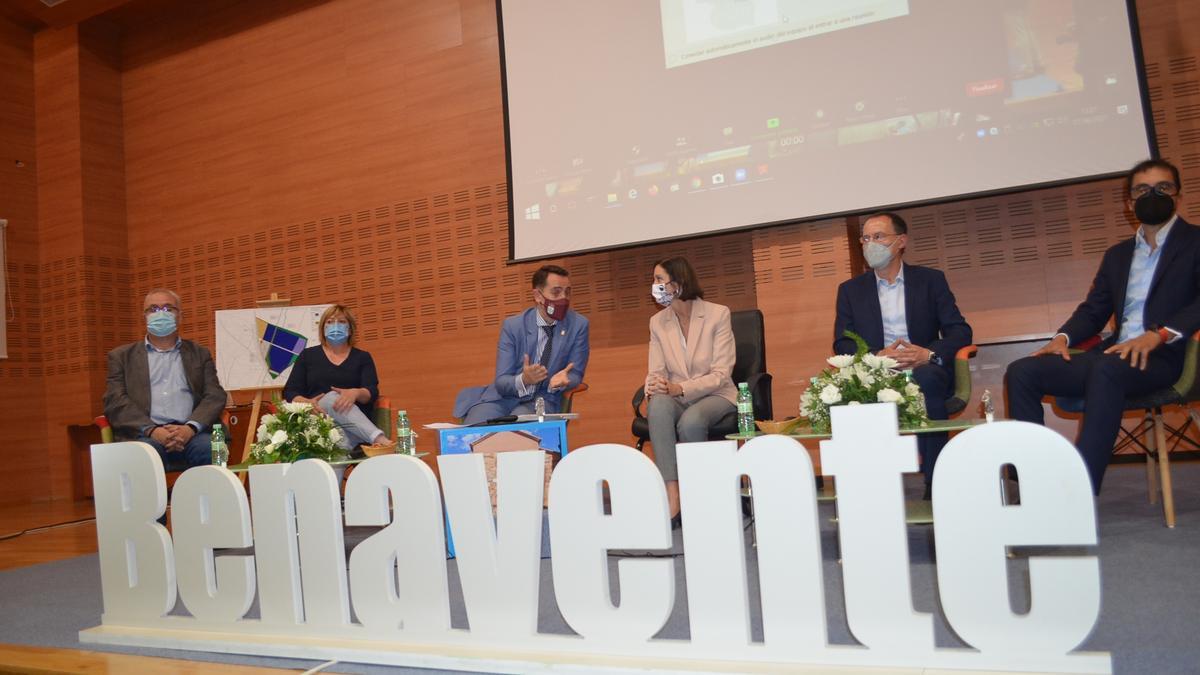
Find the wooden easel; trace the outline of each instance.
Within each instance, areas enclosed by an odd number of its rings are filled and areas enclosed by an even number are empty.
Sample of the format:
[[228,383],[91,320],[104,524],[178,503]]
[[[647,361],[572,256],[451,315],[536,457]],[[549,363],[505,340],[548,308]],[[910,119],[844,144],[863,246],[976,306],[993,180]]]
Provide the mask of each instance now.
[[254,389],[254,396],[250,413],[245,441],[241,459],[238,463],[242,463],[248,460],[254,442],[256,437],[258,422],[260,417],[264,393],[269,392],[280,392],[285,386],[281,384],[276,386],[265,387]]
[[[254,395],[241,462],[245,462],[249,458],[256,435],[263,400],[265,392],[281,392],[285,384],[277,384],[253,389]],[[269,299],[256,301],[258,308],[290,307],[290,298],[281,298],[278,293],[272,292]],[[251,391],[245,389],[241,391]]]

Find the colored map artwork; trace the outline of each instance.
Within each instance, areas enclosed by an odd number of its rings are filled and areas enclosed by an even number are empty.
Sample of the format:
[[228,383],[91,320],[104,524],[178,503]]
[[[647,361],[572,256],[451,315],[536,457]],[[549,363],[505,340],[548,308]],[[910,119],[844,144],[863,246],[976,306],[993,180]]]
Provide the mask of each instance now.
[[271,378],[275,379],[292,365],[300,353],[306,346],[308,342],[307,338],[299,333],[269,323],[260,318],[256,318],[256,327],[260,342],[260,349],[267,366],[267,371]]
[[330,305],[308,305],[236,310],[221,310],[216,312],[216,351],[215,356],[218,379],[227,391],[271,389],[279,389],[283,387],[299,354],[307,347],[318,344],[319,332],[317,325],[321,315]]

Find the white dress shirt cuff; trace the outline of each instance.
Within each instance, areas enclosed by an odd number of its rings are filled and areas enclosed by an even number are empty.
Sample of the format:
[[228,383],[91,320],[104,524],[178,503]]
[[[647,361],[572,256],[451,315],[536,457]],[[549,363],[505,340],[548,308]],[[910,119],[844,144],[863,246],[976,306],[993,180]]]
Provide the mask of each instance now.
[[532,390],[526,386],[523,380],[523,374],[519,373],[515,375],[515,389],[519,398],[523,398],[532,393]]

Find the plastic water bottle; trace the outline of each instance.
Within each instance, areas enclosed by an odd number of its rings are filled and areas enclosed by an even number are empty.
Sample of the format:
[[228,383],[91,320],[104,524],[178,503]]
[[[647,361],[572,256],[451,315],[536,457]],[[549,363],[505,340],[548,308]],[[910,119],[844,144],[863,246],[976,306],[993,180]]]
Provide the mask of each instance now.
[[227,464],[229,453],[224,430],[220,423],[213,425],[210,437],[211,459],[212,465],[219,466],[225,468]]
[[748,383],[743,382],[738,384],[737,406],[738,418],[738,428],[739,434],[752,434],[755,430],[755,426],[752,394],[748,388]]
[[415,450],[415,435],[412,430],[410,421],[409,421],[406,410],[398,410],[397,415],[396,432],[397,436],[396,441],[396,452],[400,454],[414,454]]

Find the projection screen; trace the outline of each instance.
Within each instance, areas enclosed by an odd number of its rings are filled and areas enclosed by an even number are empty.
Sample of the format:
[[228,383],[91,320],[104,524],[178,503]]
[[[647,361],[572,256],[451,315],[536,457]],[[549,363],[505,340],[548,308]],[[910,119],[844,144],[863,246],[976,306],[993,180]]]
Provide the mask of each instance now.
[[1123,0],[540,0],[499,0],[510,186],[510,257],[523,260],[688,236],[1105,176],[1120,172],[1153,153],[1153,137],[1139,74],[1134,15]]

